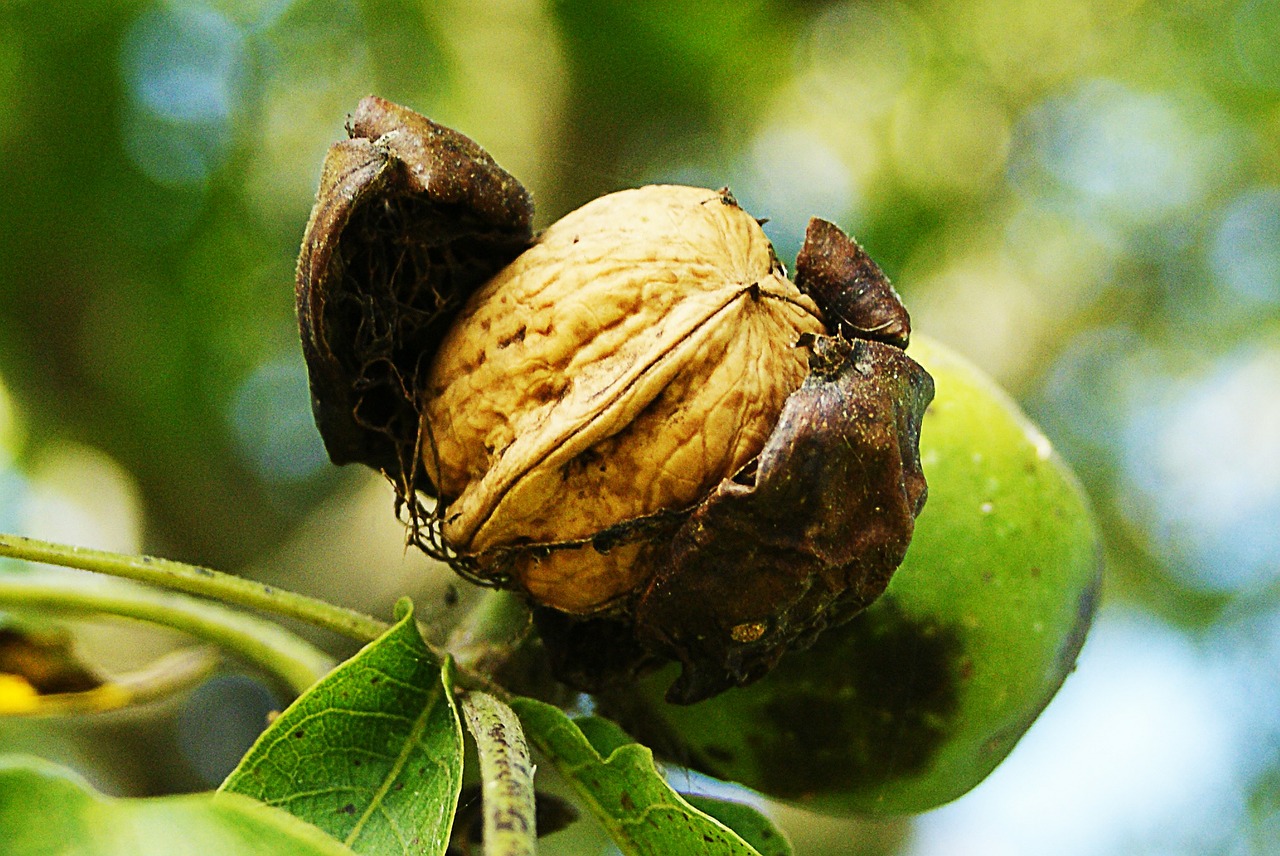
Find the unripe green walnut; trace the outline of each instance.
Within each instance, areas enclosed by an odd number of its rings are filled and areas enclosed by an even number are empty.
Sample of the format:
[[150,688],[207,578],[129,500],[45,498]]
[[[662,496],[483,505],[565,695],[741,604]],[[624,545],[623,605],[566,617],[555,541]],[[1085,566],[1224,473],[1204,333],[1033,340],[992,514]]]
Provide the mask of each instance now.
[[936,397],[925,414],[920,451],[929,476],[929,499],[904,562],[881,599],[844,626],[827,631],[810,650],[790,654],[762,681],[686,708],[661,701],[664,674],[646,679],[636,692],[614,693],[605,704],[639,738],[655,744],[669,757],[721,778],[740,782],[771,796],[835,814],[919,812],[952,800],[975,786],[1007,755],[1072,669],[1092,616],[1100,582],[1099,545],[1088,505],[1075,479],[1005,393],[969,363],[939,345],[916,336],[912,352],[936,379]]

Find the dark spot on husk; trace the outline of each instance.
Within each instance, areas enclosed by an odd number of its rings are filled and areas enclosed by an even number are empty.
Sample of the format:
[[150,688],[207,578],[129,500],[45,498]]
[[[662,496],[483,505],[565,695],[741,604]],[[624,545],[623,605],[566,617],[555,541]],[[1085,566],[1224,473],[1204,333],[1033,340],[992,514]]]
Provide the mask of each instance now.
[[[889,601],[819,638],[809,653],[788,660],[787,680],[771,687],[767,682],[755,691],[768,689],[768,698],[752,718],[749,740],[762,774],[761,788],[781,798],[800,798],[811,792],[862,791],[923,772],[955,726],[954,718],[959,709],[957,662],[963,646],[959,631],[947,626],[916,622],[907,618]],[[709,756],[698,765],[715,774],[715,759]],[[838,663],[856,664],[847,669],[831,668]]]

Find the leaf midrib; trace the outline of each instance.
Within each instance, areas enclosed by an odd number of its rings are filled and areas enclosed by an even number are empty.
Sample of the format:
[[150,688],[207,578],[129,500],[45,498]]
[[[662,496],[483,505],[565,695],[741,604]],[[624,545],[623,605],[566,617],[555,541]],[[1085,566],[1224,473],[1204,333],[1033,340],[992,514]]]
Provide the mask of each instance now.
[[441,696],[431,692],[428,702],[415,720],[413,727],[391,769],[371,799],[369,805],[344,839],[344,844],[352,846],[363,830],[368,820],[381,805],[386,795],[406,765],[409,757],[415,748],[419,746],[420,738]]

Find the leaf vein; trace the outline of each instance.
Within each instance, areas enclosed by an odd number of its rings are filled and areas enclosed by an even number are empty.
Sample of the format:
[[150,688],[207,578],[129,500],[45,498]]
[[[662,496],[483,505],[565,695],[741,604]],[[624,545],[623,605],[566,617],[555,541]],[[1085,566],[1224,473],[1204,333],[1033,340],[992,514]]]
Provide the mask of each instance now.
[[[346,836],[344,843],[351,845],[359,836],[369,819],[380,807],[392,785],[399,777],[410,757],[420,745],[421,737],[436,708],[438,696],[432,695],[418,716],[408,737],[403,744],[404,747],[395,760],[393,768],[383,780],[368,806]],[[436,766],[440,766],[439,759],[429,757]]]

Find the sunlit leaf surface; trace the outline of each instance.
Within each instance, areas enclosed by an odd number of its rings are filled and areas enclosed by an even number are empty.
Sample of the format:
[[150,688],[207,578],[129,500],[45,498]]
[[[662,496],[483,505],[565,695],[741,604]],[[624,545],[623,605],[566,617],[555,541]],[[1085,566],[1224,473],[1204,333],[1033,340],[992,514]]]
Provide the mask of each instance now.
[[82,856],[340,856],[352,852],[317,829],[282,811],[235,794],[207,794],[151,799],[116,799],[104,797],[71,772],[38,759],[10,756],[0,758],[0,854],[4,856],[47,856],[55,853]]
[[512,701],[512,707],[522,719],[527,736],[574,786],[585,805],[610,833],[616,845],[626,854],[650,854],[695,853],[752,856],[758,852],[728,827],[698,810],[669,787],[655,766],[650,749],[632,742],[617,745],[617,732],[589,725],[602,738],[599,746],[593,745],[583,731],[558,708],[524,697]]
[[454,704],[449,664],[442,666],[427,649],[408,609],[394,627],[302,696],[271,725],[225,782],[221,791],[247,795],[303,818],[363,854],[441,854],[447,846],[461,783],[462,759],[461,724]]

